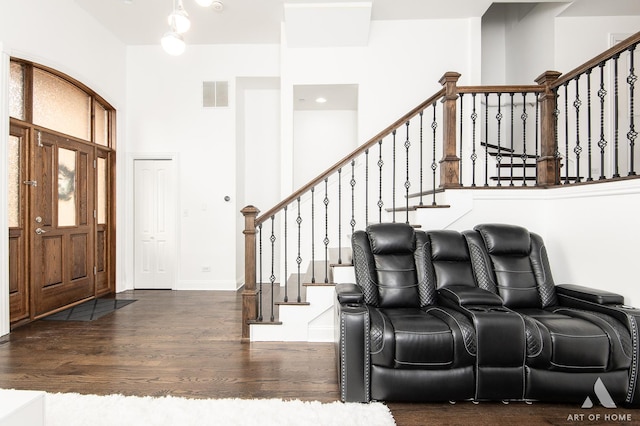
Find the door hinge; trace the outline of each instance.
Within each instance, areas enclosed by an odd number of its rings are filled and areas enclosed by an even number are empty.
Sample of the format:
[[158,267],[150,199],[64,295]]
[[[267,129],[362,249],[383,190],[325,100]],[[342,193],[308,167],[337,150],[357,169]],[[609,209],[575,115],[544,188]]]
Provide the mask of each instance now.
[[97,213],[95,209],[94,208],[93,214],[93,218],[96,219],[97,217]]
[[34,187],[37,187],[37,181],[33,180],[26,180],[22,182],[24,183],[22,184],[29,185],[30,185]]
[[93,162],[93,168],[96,169],[97,167],[97,160],[94,159]]
[[97,266],[94,266],[93,270],[94,268],[94,275],[97,275]]
[[37,143],[38,147],[43,147],[42,140],[41,131],[38,131],[37,136]]

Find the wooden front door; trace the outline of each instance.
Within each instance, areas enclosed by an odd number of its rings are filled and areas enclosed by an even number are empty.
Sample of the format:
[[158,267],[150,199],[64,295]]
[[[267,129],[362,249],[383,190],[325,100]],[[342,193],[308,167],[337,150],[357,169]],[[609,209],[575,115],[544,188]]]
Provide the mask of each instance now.
[[33,141],[32,196],[30,200],[30,229],[32,253],[31,280],[33,317],[38,317],[75,302],[95,296],[94,255],[95,212],[94,207],[95,194],[94,183],[94,148],[66,138],[44,132],[37,131]]
[[24,181],[26,170],[27,158],[28,130],[17,126],[11,126],[10,131],[8,153],[8,211],[9,233],[9,283],[10,321],[14,323],[29,318],[29,300],[28,271],[27,242],[29,237],[27,227],[27,222],[25,218],[27,203],[27,193]]

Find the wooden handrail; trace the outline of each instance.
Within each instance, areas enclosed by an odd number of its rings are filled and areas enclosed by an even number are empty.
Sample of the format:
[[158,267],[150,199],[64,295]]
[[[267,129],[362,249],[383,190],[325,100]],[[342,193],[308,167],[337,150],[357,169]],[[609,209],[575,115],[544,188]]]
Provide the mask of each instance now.
[[544,88],[538,85],[490,85],[488,86],[458,86],[458,93],[468,94],[467,93],[473,94],[474,93],[478,94],[489,93],[528,93],[535,92],[539,93],[544,92]]
[[556,88],[560,86],[593,68],[599,65],[603,62],[626,50],[634,44],[640,43],[640,32],[638,32],[607,50],[592,59],[577,67],[573,70],[562,75],[552,86],[552,88]]
[[444,96],[446,90],[443,88],[411,110],[406,114],[350,153],[305,185],[267,211],[256,219],[255,223],[256,227],[283,209],[297,199],[309,191],[341,168],[347,165],[358,156],[387,136],[410,119]]

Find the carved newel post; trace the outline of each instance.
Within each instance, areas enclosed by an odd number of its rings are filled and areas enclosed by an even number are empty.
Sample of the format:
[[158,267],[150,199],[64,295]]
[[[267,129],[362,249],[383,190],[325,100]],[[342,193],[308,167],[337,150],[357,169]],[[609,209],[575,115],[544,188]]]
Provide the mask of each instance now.
[[560,171],[559,162],[559,157],[555,154],[557,153],[556,138],[556,116],[557,102],[556,95],[550,85],[560,77],[561,73],[556,71],[547,71],[535,80],[538,84],[544,86],[544,91],[540,96],[539,100],[540,104],[541,128],[541,151],[540,156],[537,161],[537,168],[538,176],[537,185],[544,186],[555,185],[559,183],[559,175]]
[[457,82],[461,75],[456,72],[446,72],[439,82],[445,87],[445,92],[443,100],[443,157],[440,161],[440,188],[447,188],[460,187],[460,159],[456,153],[456,119],[457,101],[458,97],[457,92]]
[[257,319],[258,303],[256,285],[256,218],[259,212],[256,207],[249,205],[242,209],[241,212],[245,219],[245,228],[243,232],[245,239],[245,263],[244,267],[245,273],[245,282],[244,289],[242,293],[242,341],[247,343],[250,339],[250,332],[249,321]]

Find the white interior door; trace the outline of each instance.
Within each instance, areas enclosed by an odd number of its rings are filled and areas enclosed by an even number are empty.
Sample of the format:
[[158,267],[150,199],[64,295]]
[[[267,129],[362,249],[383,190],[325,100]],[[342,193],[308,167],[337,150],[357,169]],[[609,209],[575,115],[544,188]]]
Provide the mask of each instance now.
[[135,237],[134,244],[134,289],[170,289],[174,287],[175,277],[176,251],[175,234],[175,212],[176,198],[174,186],[174,160],[134,160],[134,233]]

